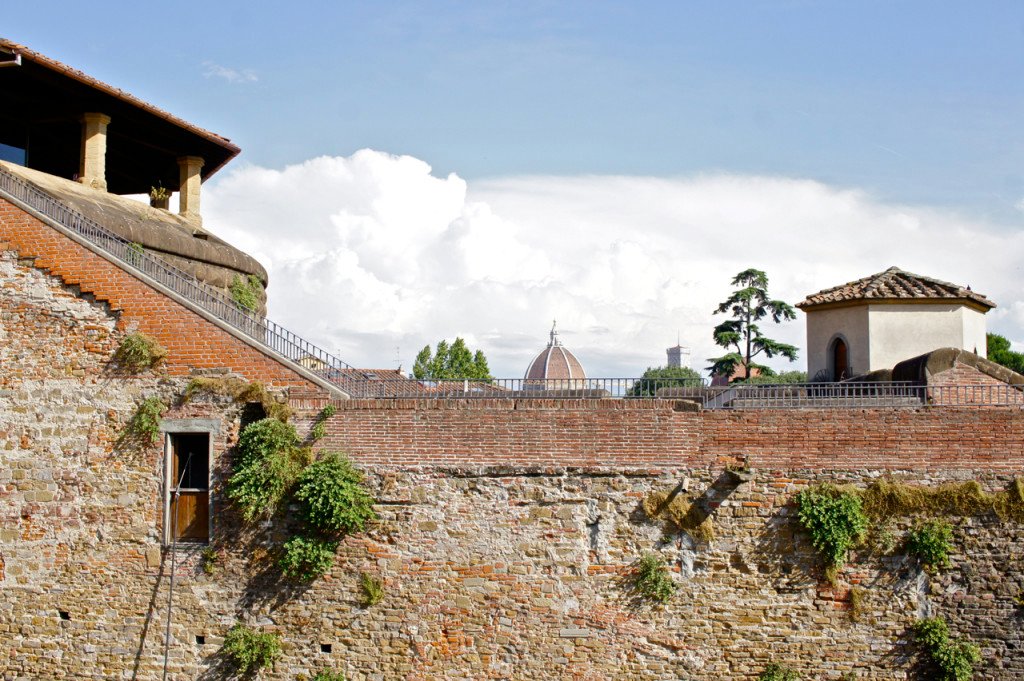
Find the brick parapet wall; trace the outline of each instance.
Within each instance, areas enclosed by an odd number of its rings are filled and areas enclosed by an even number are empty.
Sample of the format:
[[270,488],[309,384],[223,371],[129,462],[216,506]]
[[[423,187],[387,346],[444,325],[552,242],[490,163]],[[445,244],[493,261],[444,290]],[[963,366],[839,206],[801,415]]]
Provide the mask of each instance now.
[[326,423],[327,436],[317,446],[344,450],[361,463],[396,467],[462,466],[555,466],[588,469],[707,467],[743,460],[757,468],[830,470],[836,468],[892,470],[945,470],[960,469],[1012,472],[1024,468],[1024,410],[1014,407],[936,407],[920,408],[679,411],[673,402],[646,400],[354,400],[334,403],[337,412]]
[[118,315],[118,329],[122,331],[138,330],[157,339],[169,352],[163,367],[172,376],[187,375],[196,369],[227,368],[250,379],[281,387],[292,386],[316,391],[321,389],[269,355],[240,340],[196,313],[148,285],[135,276],[100,256],[6,200],[0,198],[0,242],[5,250],[14,251],[19,258],[32,260],[32,265],[60,278],[66,286],[72,286],[106,304]]

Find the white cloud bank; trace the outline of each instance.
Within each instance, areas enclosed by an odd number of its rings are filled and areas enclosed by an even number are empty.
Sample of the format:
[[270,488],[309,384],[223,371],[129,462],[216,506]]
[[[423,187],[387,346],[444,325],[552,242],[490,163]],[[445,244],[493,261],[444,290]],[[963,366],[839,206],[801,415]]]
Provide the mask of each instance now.
[[[260,260],[270,272],[270,317],[360,367],[409,367],[416,352],[425,344],[459,335],[486,352],[496,376],[521,376],[532,356],[544,346],[552,319],[557,319],[563,342],[574,351],[592,376],[635,376],[646,367],[665,364],[665,349],[679,337],[691,349],[695,369],[720,351],[711,343],[712,310],[728,293],[733,274],[750,266],[766,270],[773,296],[795,303],[811,292],[883,270],[890,265],[971,286],[1001,304],[989,317],[989,326],[1017,340],[1024,339],[1024,293],[1019,284],[1024,256],[1024,233],[1008,234],[995,226],[935,209],[881,204],[860,191],[839,189],[808,180],[724,175],[677,178],[629,177],[522,177],[467,183],[456,175],[435,178],[426,162],[364,149],[347,158],[321,157],[277,171],[248,165],[228,172],[204,196],[205,225]],[[769,334],[803,347],[803,313],[797,320]],[[790,368],[806,368],[802,358]]]

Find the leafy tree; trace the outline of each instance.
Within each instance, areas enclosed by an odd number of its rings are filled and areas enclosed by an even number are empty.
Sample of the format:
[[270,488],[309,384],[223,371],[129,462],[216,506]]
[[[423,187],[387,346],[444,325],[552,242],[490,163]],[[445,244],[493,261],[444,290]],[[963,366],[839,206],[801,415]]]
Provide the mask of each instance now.
[[641,378],[635,382],[629,392],[630,396],[654,396],[659,388],[668,387],[674,387],[697,386],[702,384],[702,378],[699,372],[688,367],[660,367],[652,368],[648,367]]
[[768,277],[763,271],[749,268],[736,275],[730,284],[738,288],[715,310],[714,314],[730,313],[732,318],[721,323],[714,329],[713,337],[716,344],[732,351],[720,357],[709,359],[713,363],[710,369],[713,374],[731,376],[738,365],[746,367],[748,377],[751,369],[756,368],[763,371],[768,368],[753,362],[753,358],[762,354],[768,359],[780,354],[793,362],[797,357],[797,347],[779,342],[764,336],[757,322],[770,316],[774,323],[796,319],[794,308],[783,301],[770,299],[767,291]]
[[429,345],[425,346],[417,356],[413,368],[413,375],[416,379],[443,380],[458,380],[465,379],[487,381],[492,379],[486,358],[482,351],[471,352],[460,336],[450,345],[444,340],[439,341],[433,354]]
[[788,384],[807,383],[808,379],[807,372],[801,371],[788,371],[776,372],[767,367],[762,369],[761,373],[757,376],[747,378],[744,382],[751,384]]
[[1003,336],[992,333],[987,333],[987,355],[988,359],[1012,370],[1018,373],[1024,374],[1024,353],[1015,352],[1011,350],[1010,341]]

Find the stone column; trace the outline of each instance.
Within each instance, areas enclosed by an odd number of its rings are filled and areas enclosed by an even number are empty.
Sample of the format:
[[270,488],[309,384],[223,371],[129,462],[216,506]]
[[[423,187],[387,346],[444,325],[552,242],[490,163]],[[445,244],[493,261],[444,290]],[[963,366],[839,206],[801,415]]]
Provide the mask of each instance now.
[[179,215],[201,225],[200,206],[201,175],[200,171],[204,164],[204,160],[200,157],[194,156],[186,156],[177,158],[180,179],[179,190]]
[[107,133],[107,127],[111,119],[106,115],[99,113],[85,113],[82,117],[82,140],[78,181],[86,185],[106,191],[107,185],[105,177],[105,164]]

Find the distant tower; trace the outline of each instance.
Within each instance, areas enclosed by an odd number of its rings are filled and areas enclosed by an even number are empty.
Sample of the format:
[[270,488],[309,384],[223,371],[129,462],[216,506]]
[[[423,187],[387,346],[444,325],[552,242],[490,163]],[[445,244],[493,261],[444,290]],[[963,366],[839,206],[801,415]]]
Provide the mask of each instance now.
[[667,349],[667,366],[671,368],[690,367],[690,349],[679,344],[679,339],[677,336],[677,342],[676,346]]

